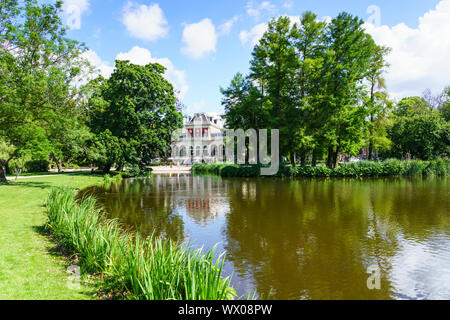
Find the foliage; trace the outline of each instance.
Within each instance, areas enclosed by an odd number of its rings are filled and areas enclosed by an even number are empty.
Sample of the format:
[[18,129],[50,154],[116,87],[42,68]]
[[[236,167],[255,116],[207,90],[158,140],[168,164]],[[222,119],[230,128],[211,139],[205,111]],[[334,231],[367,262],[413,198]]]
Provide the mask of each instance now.
[[443,119],[441,115],[437,110],[433,110],[426,101],[418,97],[404,98],[398,105],[394,113],[394,120],[392,124],[388,129],[389,138],[392,139],[394,152],[398,152],[398,156],[403,156],[409,154],[413,157],[428,160],[439,156],[449,151],[450,127],[449,123]]
[[163,76],[165,68],[157,63],[144,66],[132,64],[128,61],[116,61],[116,69],[108,80],[100,79],[95,80],[97,84],[97,89],[90,100],[89,125],[96,137],[94,144],[98,147],[98,155],[95,160],[107,172],[115,162],[118,166],[131,165],[137,165],[142,168],[150,164],[152,159],[170,149],[170,142],[172,131],[182,126],[182,116],[177,110],[173,87]]
[[[383,134],[383,130],[376,130],[374,122],[378,119],[377,125],[383,123],[380,114],[385,114],[382,106],[387,105],[375,96],[377,84],[382,83],[381,75],[387,65],[383,59],[388,52],[387,48],[377,46],[369,35],[364,32],[361,20],[346,13],[341,13],[329,23],[319,22],[316,15],[307,11],[297,25],[287,17],[281,17],[270,21],[266,32],[254,49],[252,54],[250,74],[246,77],[239,73],[233,79],[228,89],[222,89],[226,123],[229,128],[274,128],[280,130],[280,156],[289,157],[294,166],[296,154],[300,154],[303,165],[309,152],[313,154],[314,163],[324,152],[328,153],[328,167],[335,167],[341,153],[356,155],[366,142],[367,128],[366,118],[370,115],[372,120],[370,144],[372,148],[379,135]],[[369,93],[364,82],[371,83]],[[379,140],[384,146],[383,136]]]
[[29,172],[48,172],[49,166],[49,161],[45,160],[30,160],[32,161],[27,161],[25,164],[26,171]]
[[73,191],[66,188],[52,189],[46,203],[48,220],[46,227],[65,247],[78,256],[83,272],[100,273],[106,278],[109,288],[121,292],[126,292],[126,296],[131,299],[172,300],[210,300],[233,299],[236,295],[229,278],[222,278],[223,255],[215,259],[213,250],[203,254],[201,250],[194,251],[189,248],[182,247],[170,241],[152,237],[143,240],[139,235],[133,235],[122,231],[119,225],[115,220],[109,221],[102,219],[94,199],[89,197],[82,199],[76,204]]
[[67,112],[67,101],[79,101],[76,90],[72,85],[80,74],[84,61],[78,57],[85,48],[75,41],[66,38],[66,30],[62,25],[60,17],[62,2],[58,1],[54,4],[41,4],[36,0],[27,1],[3,1],[0,11],[0,89],[1,94],[0,105],[0,135],[3,141],[14,148],[13,152],[7,157],[0,158],[0,180],[6,181],[4,175],[10,161],[27,153],[38,152],[47,154],[51,151],[52,145],[50,141],[51,129],[58,121],[70,116]]
[[[279,177],[370,177],[393,176],[430,175],[447,176],[450,172],[450,159],[440,159],[432,161],[423,161],[419,160],[403,161],[396,159],[389,159],[382,162],[366,161],[362,161],[351,163],[345,163],[337,168],[331,169],[325,166],[300,166],[296,167],[285,165],[281,166],[277,175]],[[191,171],[194,173],[212,173],[217,174],[223,177],[259,177],[261,165],[250,165],[240,166],[233,164],[196,164]]]

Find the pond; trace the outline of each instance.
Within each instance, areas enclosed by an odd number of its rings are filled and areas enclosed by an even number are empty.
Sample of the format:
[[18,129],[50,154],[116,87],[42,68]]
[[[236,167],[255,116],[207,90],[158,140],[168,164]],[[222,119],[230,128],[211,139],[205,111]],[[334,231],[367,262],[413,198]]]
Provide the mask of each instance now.
[[264,298],[270,292],[272,299],[450,299],[450,214],[448,178],[415,178],[299,180],[288,180],[275,178],[223,179],[215,176],[167,175],[155,175],[148,179],[126,180],[107,189],[92,187],[85,191],[94,194],[104,206],[108,217],[115,218],[144,234],[155,234],[208,250],[217,244],[217,252],[226,251],[225,275],[233,274],[233,285],[240,296],[255,290]]

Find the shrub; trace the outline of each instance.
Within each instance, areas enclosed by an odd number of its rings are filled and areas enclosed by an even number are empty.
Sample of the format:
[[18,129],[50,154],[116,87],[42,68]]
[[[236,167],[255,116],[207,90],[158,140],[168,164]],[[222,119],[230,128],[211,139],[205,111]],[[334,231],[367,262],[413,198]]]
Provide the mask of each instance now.
[[[444,176],[448,174],[450,167],[450,159],[442,159],[431,161],[411,160],[413,161],[403,161],[396,159],[389,159],[382,162],[366,161],[362,161],[351,163],[346,163],[335,169],[331,169],[325,166],[310,167],[312,166],[293,167],[282,163],[276,176],[281,177],[371,177],[392,176],[415,175],[433,175]],[[193,166],[192,173],[212,173],[220,175],[223,177],[259,177],[260,173],[261,165],[249,165],[223,164],[199,164]]]
[[153,169],[151,168],[142,168],[137,165],[134,165],[122,175],[126,178],[143,177],[147,177],[151,175],[153,171]]
[[31,160],[33,161],[28,161],[25,163],[25,167],[28,173],[29,172],[48,172],[49,165],[49,161],[45,160]]

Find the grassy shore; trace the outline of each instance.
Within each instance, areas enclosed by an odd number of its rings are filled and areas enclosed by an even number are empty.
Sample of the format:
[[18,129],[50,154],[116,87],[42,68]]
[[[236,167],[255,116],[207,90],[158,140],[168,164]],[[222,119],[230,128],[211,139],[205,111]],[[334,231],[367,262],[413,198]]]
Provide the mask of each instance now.
[[[352,163],[346,163],[335,169],[331,169],[325,166],[300,166],[294,167],[285,165],[281,165],[276,176],[281,177],[310,177],[352,177],[356,178],[363,177],[407,176],[420,175],[430,175],[445,176],[449,174],[450,170],[450,159],[442,159],[431,161],[422,161],[418,160],[406,161],[402,161],[395,159],[389,159],[383,162],[363,161]],[[241,165],[222,163],[215,164],[197,164],[193,166],[192,173],[201,173],[216,174],[225,177],[260,177],[261,165]]]
[[93,177],[88,174],[66,174],[56,177],[43,177],[12,181],[8,185],[0,184],[0,299],[92,299],[94,291],[90,288],[82,286],[80,290],[71,290],[67,284],[68,274],[66,270],[70,262],[54,250],[56,244],[42,233],[46,219],[44,203],[51,189],[56,186],[67,186],[71,188],[81,188],[101,182],[104,177]]
[[45,227],[65,249],[77,257],[83,273],[89,273],[97,275],[101,280],[102,290],[109,293],[118,298],[152,300],[217,300],[232,299],[236,297],[236,293],[230,285],[230,278],[222,278],[223,257],[214,258],[214,250],[204,253],[200,250],[193,251],[170,241],[159,238],[141,238],[138,233],[131,233],[123,231],[117,221],[104,219],[97,208],[95,199],[90,197],[85,198],[75,201],[73,190],[65,188],[58,188],[52,190],[47,201],[47,211],[48,219]]

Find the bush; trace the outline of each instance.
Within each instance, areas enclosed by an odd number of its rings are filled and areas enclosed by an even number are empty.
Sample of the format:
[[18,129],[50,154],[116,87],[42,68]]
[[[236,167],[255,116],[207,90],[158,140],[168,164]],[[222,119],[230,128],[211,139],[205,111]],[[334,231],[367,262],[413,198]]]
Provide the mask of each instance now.
[[222,278],[222,269],[224,260],[223,255],[214,260],[214,250],[204,253],[200,250],[193,251],[168,240],[152,237],[144,239],[137,234],[132,234],[122,231],[117,221],[103,219],[96,205],[94,198],[89,197],[81,199],[78,204],[74,198],[74,192],[67,188],[56,188],[51,191],[46,203],[47,211],[47,220],[46,227],[61,244],[67,249],[78,256],[79,261],[82,272],[101,274],[110,291],[126,293],[127,297],[133,299],[172,300],[213,300],[232,299],[236,297],[235,291],[230,285],[230,278]]
[[137,165],[134,165],[122,175],[126,178],[143,177],[147,177],[151,175],[153,171],[153,169],[149,168],[142,168]]
[[[364,161],[343,164],[334,170],[324,166],[310,167],[312,166],[294,167],[285,164],[281,164],[276,177],[370,177],[393,176],[428,175],[446,176],[450,171],[450,159],[442,159],[431,161],[411,160],[413,161],[401,161],[397,159],[389,159],[382,162]],[[234,164],[225,164],[202,164],[194,165],[192,169],[193,173],[211,173],[220,175],[223,177],[259,177],[260,173],[261,165],[249,165],[241,166]]]
[[31,160],[33,161],[28,161],[25,163],[25,167],[28,173],[29,172],[48,172],[49,166],[49,161],[45,160]]

